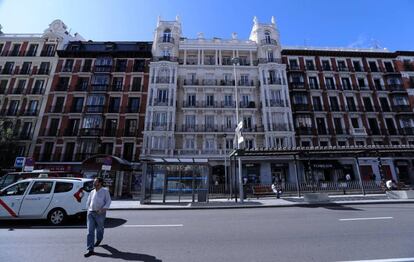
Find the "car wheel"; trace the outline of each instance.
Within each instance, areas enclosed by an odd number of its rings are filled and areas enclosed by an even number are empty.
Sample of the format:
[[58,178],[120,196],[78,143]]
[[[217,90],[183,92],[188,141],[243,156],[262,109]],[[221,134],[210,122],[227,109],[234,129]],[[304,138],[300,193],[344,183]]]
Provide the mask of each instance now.
[[66,219],[66,215],[67,216],[64,210],[59,208],[58,209],[54,209],[49,212],[48,219],[49,223],[53,225],[60,225],[64,223]]

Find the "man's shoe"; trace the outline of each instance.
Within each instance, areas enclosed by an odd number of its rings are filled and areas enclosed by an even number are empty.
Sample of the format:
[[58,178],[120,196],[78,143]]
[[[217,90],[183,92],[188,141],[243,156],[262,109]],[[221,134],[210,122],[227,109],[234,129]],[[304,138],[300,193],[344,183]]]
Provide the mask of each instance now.
[[94,251],[93,250],[89,250],[88,252],[84,254],[84,257],[89,257],[93,255],[94,255]]
[[101,241],[102,240],[100,240],[96,242],[94,246],[96,247],[100,245]]

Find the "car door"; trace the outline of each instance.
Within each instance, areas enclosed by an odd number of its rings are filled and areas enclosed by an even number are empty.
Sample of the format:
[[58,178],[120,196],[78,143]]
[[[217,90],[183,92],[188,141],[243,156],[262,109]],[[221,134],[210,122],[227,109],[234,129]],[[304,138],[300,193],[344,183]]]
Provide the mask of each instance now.
[[19,211],[23,198],[28,187],[29,187],[30,181],[22,181],[3,189],[0,193],[0,218],[14,218],[18,217]]
[[22,203],[20,208],[19,217],[26,218],[24,217],[30,218],[34,218],[39,217],[39,219],[48,207],[51,201],[53,192],[52,190],[54,186],[54,181],[34,181],[29,191],[25,196]]

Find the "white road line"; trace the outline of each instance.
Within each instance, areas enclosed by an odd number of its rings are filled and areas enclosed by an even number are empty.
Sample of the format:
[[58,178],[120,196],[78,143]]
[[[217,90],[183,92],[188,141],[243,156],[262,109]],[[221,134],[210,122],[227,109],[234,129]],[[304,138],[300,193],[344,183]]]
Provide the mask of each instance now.
[[70,228],[86,228],[86,226],[31,226],[27,228],[47,229],[57,229],[61,228],[59,229]]
[[343,261],[337,261],[340,262],[412,262],[414,261],[414,257],[410,258],[397,258],[383,259],[365,260],[361,260]]
[[380,220],[393,219],[393,217],[368,217],[366,218],[353,218],[339,219],[339,221],[351,221],[368,220]]
[[183,224],[166,224],[164,225],[160,224],[158,225],[123,225],[123,227],[183,227]]

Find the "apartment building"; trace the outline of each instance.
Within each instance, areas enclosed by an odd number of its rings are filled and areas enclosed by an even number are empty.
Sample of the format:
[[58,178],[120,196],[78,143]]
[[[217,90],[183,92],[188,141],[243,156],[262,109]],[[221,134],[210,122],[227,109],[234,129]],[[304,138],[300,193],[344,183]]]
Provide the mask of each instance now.
[[[305,147],[316,146],[353,146],[414,144],[414,116],[412,91],[414,87],[414,52],[391,52],[386,50],[370,49],[297,48],[283,48],[282,53],[283,62],[287,65],[288,78],[297,145]],[[315,160],[314,167],[314,172],[320,180],[335,181],[342,178],[345,173],[355,174],[353,159],[344,159],[327,162],[323,165]],[[413,169],[412,159],[408,157],[396,158],[390,156],[381,159],[382,171],[387,178],[408,182],[413,179],[410,175]],[[369,180],[374,173],[378,180],[380,174],[377,157],[372,157],[361,160],[360,165],[362,180]]]
[[28,156],[33,154],[35,143],[37,139],[40,128],[40,120],[43,113],[51,83],[51,77],[56,66],[57,59],[56,50],[61,49],[69,40],[82,40],[81,36],[77,34],[72,35],[67,31],[67,27],[61,20],[54,20],[42,34],[12,34],[0,32],[0,127],[14,130],[14,135],[18,140],[18,150],[20,156]]
[[[274,18],[268,24],[260,23],[255,17],[249,40],[239,40],[235,32],[230,39],[206,39],[201,32],[196,39],[190,39],[182,36],[181,22],[178,17],[175,21],[158,21],[152,48],[153,60],[150,64],[150,78],[146,117],[142,158],[157,163],[181,163],[185,165],[191,163],[207,163],[211,167],[210,171],[203,170],[196,174],[201,176],[201,180],[211,172],[209,180],[223,185],[227,177],[224,169],[225,159],[235,147],[235,127],[242,121],[243,148],[276,147],[288,147],[295,146],[295,140],[286,71],[286,65],[282,63],[279,33]],[[272,164],[268,161],[254,160],[243,162],[243,173],[251,183],[271,182],[271,171],[293,168],[293,162],[281,159]],[[175,181],[179,173],[176,169],[170,171],[168,166],[157,168],[162,180]],[[238,57],[237,62],[231,59]]]

